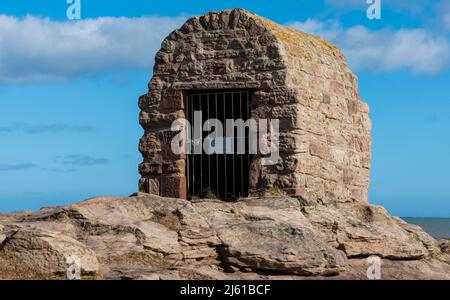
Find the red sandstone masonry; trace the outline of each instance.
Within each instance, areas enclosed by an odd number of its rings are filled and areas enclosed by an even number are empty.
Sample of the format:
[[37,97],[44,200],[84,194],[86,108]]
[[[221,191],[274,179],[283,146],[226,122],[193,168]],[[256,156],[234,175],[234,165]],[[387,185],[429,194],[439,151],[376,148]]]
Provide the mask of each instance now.
[[240,9],[208,13],[204,16],[191,18],[179,29],[171,33],[164,41],[155,58],[154,74],[149,84],[149,92],[138,99],[141,110],[140,122],[145,131],[139,147],[144,159],[139,168],[141,175],[140,190],[172,197],[186,198],[185,156],[175,156],[171,151],[170,144],[171,137],[170,126],[173,120],[184,117],[184,93],[190,90],[249,89],[254,91],[252,101],[252,119],[280,119],[280,159],[275,166],[260,166],[260,156],[255,155],[248,175],[252,191],[276,188],[311,201],[322,203],[357,201],[367,202],[371,156],[369,106],[360,100],[356,77],[348,67],[342,54],[336,47],[319,38],[276,23]]

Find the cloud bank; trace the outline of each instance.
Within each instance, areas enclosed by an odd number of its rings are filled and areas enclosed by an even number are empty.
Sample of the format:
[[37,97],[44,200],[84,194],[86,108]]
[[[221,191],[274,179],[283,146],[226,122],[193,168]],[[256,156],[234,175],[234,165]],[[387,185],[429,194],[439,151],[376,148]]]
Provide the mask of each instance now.
[[415,72],[422,73],[437,73],[448,67],[450,60],[450,43],[446,37],[434,34],[431,32],[421,28],[417,29],[403,29],[395,30],[391,29],[371,30],[363,26],[355,26],[348,28],[343,28],[341,24],[337,21],[326,21],[324,22],[312,19],[309,19],[304,22],[293,22],[289,25],[309,33],[316,34],[337,45],[345,54],[352,68],[382,71],[391,71],[399,69],[409,69]]
[[80,76],[100,74],[106,71],[114,69],[149,69],[153,63],[153,57],[160,45],[163,38],[182,24],[186,17],[154,17],[124,18],[106,17],[82,20],[75,22],[60,22],[38,17],[30,16],[20,19],[13,16],[0,15],[0,83],[22,83],[61,80]]
[[[0,14],[0,84],[29,83],[63,80],[86,76],[99,75],[112,70],[137,69],[150,70],[154,60],[154,54],[159,49],[162,39],[185,22],[186,16],[170,17],[155,17],[124,18],[106,17],[69,22],[52,21],[46,18],[30,16],[20,18]],[[448,39],[424,29],[405,29],[395,30],[391,29],[373,30],[360,26],[345,28],[337,21],[321,21],[310,19],[304,22],[293,22],[288,25],[312,33],[317,34],[338,45],[346,55],[352,68],[380,71],[390,71],[400,69],[409,69],[415,72],[436,73],[445,69],[450,61],[450,48]],[[56,128],[43,128],[35,130],[49,132],[68,130]],[[450,30],[450,12],[443,20]],[[0,128],[0,131],[7,131],[7,128]]]

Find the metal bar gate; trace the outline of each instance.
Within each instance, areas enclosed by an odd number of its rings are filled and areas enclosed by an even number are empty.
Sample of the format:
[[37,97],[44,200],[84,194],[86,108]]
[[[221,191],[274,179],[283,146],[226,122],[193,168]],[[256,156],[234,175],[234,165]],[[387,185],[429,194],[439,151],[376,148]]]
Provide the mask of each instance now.
[[[216,197],[226,200],[230,200],[248,196],[249,184],[249,168],[251,161],[251,157],[249,153],[249,130],[247,126],[239,136],[238,128],[233,127],[234,133],[232,137],[235,143],[231,143],[231,139],[225,138],[226,132],[226,119],[234,120],[241,119],[245,122],[250,118],[251,108],[250,91],[229,91],[222,92],[189,93],[186,98],[186,117],[191,125],[191,151],[187,158],[187,189],[189,199],[196,198],[207,198]],[[206,154],[203,144],[208,135],[218,129],[214,126],[211,131],[203,131],[203,124],[209,119],[216,119],[221,122],[223,130],[223,137],[215,138],[212,144],[217,147],[223,147],[223,153]],[[238,153],[237,149],[239,137],[243,139],[244,153]],[[201,154],[194,153],[194,143],[200,143]],[[195,112],[202,117],[201,124],[194,124],[200,121],[194,119]],[[201,138],[195,140],[196,136]],[[234,144],[234,148],[229,147]]]

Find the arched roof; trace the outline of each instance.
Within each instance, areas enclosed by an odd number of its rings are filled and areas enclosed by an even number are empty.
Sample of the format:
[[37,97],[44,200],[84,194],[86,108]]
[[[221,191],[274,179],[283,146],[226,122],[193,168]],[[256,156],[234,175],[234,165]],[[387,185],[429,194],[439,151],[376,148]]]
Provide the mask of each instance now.
[[[350,71],[340,50],[336,47],[318,36],[306,33],[291,27],[278,24],[272,21],[242,9],[234,9],[211,12],[204,15],[191,18],[180,28],[174,31],[163,41],[161,49],[157,54],[154,72],[154,85],[167,83],[176,88],[214,88],[216,84],[234,81],[246,87],[262,85],[271,85],[263,78],[267,78],[275,85],[282,85],[297,84],[302,81],[303,74],[315,75],[315,71],[322,71],[336,77],[336,73],[340,73],[344,79]],[[234,48],[242,50],[237,57],[232,57]],[[317,66],[324,66],[323,70],[317,70]],[[231,48],[229,54],[224,53]],[[223,62],[223,66],[217,66]],[[222,68],[223,74],[219,74]],[[351,75],[350,81],[354,80]]]

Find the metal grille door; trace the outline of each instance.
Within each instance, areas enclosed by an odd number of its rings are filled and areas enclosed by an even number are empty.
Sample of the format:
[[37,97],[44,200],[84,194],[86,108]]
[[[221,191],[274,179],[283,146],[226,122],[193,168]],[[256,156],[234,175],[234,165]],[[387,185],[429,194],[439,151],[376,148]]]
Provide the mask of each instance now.
[[[244,132],[239,136],[237,127],[233,127],[234,150],[230,138],[225,138],[227,119],[235,120],[241,119],[245,122],[250,118],[251,106],[250,91],[228,91],[213,93],[191,93],[186,96],[186,116],[191,125],[191,153],[187,158],[187,185],[189,199],[217,197],[225,200],[229,200],[248,196],[249,184],[249,167],[251,160],[249,152],[249,130],[246,126]],[[223,126],[223,137],[214,138],[212,145],[225,150],[221,153],[208,154],[204,146],[205,137],[210,142],[208,135],[218,128],[212,126],[211,131],[203,131],[203,126],[206,120],[218,119]],[[245,146],[245,153],[238,153],[237,148],[239,142],[238,137],[244,140],[240,140]],[[195,147],[201,147],[201,154],[194,152]],[[201,125],[194,122],[199,123],[198,116],[201,115]]]

